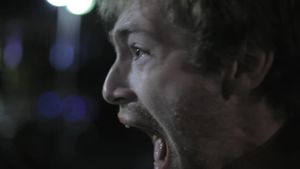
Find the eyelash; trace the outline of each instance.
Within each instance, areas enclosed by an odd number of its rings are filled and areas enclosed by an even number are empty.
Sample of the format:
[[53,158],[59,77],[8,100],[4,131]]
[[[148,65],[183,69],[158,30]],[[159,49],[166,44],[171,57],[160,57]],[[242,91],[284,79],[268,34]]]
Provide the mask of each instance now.
[[136,46],[134,43],[131,48],[132,52],[134,56],[134,58],[133,56],[134,60],[136,60],[144,56],[145,55],[149,55],[150,54],[149,51],[148,51]]

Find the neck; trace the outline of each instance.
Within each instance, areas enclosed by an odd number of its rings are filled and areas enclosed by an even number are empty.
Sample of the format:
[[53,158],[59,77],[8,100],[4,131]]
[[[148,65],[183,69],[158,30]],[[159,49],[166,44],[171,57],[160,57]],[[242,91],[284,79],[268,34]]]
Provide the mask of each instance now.
[[246,102],[246,104],[242,104],[239,108],[244,110],[239,112],[243,112],[243,114],[241,118],[241,123],[243,126],[244,132],[246,136],[246,140],[250,140],[247,144],[249,145],[245,147],[244,152],[245,153],[249,152],[268,141],[278,130],[282,127],[286,120],[282,118],[283,119],[276,119],[274,115],[276,113],[267,102],[265,98],[261,98],[260,100],[255,99],[250,101]]

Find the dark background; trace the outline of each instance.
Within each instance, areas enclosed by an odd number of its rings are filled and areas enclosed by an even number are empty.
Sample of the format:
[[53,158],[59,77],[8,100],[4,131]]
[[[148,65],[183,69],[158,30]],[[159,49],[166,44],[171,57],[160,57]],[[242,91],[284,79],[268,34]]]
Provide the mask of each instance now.
[[[150,139],[144,134],[134,129],[127,129],[118,122],[116,115],[118,109],[104,102],[101,96],[101,90],[104,79],[114,58],[113,50],[106,40],[106,32],[100,19],[95,9],[90,13],[81,17],[81,27],[75,54],[75,61],[71,67],[63,70],[57,70],[50,62],[51,47],[56,41],[58,8],[52,6],[44,0],[12,0],[8,1],[1,1],[0,10],[0,169],[66,169],[70,168],[75,169],[148,169],[152,168],[152,147]],[[7,51],[10,51],[13,59],[15,53],[22,56],[13,67],[7,64]],[[13,45],[17,38],[17,47]]]

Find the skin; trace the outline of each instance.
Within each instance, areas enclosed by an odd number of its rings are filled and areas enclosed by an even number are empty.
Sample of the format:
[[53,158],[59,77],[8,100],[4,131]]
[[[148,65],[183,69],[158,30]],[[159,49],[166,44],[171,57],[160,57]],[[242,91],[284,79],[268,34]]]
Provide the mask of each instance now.
[[[168,148],[167,165],[166,169],[220,169],[228,163],[242,156],[265,142],[278,130],[282,123],[274,120],[272,114],[272,108],[268,106],[262,93],[253,89],[262,82],[251,78],[254,72],[249,73],[245,72],[242,76],[236,76],[239,67],[237,62],[215,74],[202,74],[189,60],[196,55],[191,34],[183,29],[175,26],[166,20],[160,1],[155,1],[143,8],[139,3],[135,3],[127,10],[122,13],[110,35],[117,57],[107,76],[103,89],[103,97],[111,104],[119,105],[120,109],[118,116],[122,124],[140,128],[147,131],[151,135],[156,134],[166,142]],[[262,60],[257,66],[255,79],[263,79],[268,69],[268,61]],[[230,86],[229,96],[224,96],[224,90]]]

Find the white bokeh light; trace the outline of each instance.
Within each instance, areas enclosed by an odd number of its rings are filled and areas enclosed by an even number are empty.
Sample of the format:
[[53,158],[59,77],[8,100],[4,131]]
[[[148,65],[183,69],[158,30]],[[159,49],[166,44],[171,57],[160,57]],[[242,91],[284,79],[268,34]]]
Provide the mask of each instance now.
[[83,15],[91,11],[94,7],[96,3],[95,2],[97,1],[93,0],[69,0],[67,6],[68,11],[72,13],[72,14],[79,15]]
[[69,3],[67,2],[71,0],[47,0],[47,2],[54,6],[61,7],[61,6],[65,6]]

